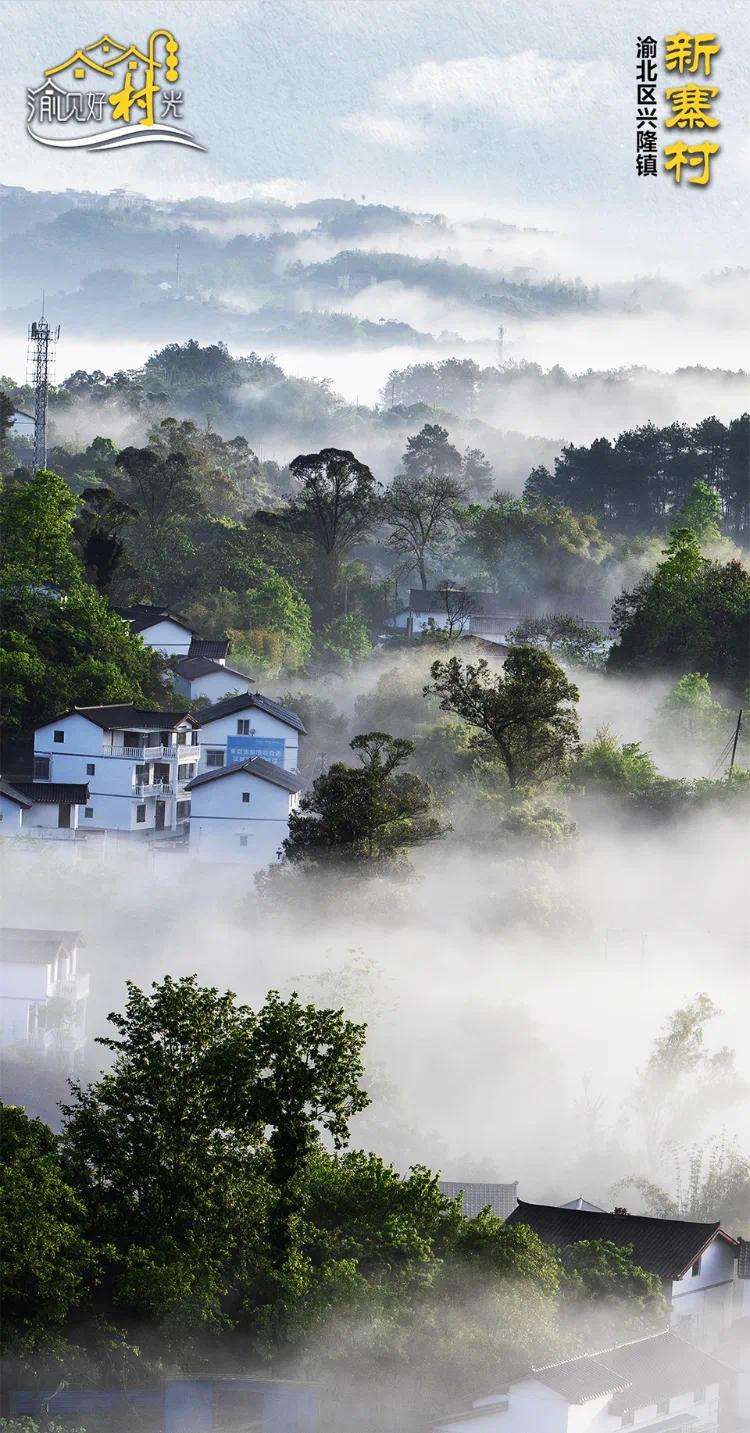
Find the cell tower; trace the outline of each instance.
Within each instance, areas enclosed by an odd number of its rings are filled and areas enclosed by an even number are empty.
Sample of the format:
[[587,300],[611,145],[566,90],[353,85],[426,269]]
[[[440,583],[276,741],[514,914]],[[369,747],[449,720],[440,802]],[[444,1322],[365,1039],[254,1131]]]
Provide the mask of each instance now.
[[47,416],[49,383],[54,380],[55,351],[60,332],[59,325],[53,329],[45,317],[43,301],[42,317],[30,325],[28,336],[28,378],[35,390],[33,467],[35,471],[46,466],[47,456]]

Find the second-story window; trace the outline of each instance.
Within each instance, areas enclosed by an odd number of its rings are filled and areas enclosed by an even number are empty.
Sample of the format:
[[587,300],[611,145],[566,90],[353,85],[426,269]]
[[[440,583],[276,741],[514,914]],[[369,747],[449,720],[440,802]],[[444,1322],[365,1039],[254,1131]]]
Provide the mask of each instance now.
[[65,738],[65,734],[63,730],[55,730],[53,734],[54,742],[60,744],[64,742]]
[[87,763],[86,770],[86,774],[89,776],[95,775],[96,768],[94,763]]
[[251,724],[249,719],[238,719],[237,724],[237,734],[246,735],[251,735]]
[[242,792],[242,802],[246,804],[250,802],[250,792]]
[[35,756],[33,766],[33,779],[36,781],[44,781],[50,779],[50,758],[47,756]]
[[211,768],[222,767],[224,764],[224,752],[220,750],[218,751],[207,751],[206,756],[206,761],[207,767]]

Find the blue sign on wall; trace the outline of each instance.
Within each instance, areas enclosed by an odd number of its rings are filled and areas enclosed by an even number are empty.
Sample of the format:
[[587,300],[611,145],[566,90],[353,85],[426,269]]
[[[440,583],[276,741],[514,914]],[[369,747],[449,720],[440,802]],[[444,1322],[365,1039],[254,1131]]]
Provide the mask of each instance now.
[[285,744],[283,739],[265,738],[252,735],[231,735],[227,737],[226,765],[249,760],[255,756],[283,767],[284,763],[284,750]]

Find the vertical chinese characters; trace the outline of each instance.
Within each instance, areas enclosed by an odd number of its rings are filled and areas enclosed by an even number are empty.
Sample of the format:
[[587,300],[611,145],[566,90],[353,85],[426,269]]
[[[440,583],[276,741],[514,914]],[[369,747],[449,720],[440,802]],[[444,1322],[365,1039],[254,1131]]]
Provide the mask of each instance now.
[[710,132],[699,142],[688,142],[679,136],[663,150],[665,172],[672,174],[676,184],[682,183],[684,170],[689,184],[705,186],[710,182],[712,158],[720,151],[720,145],[709,136],[721,123],[713,112],[714,102],[721,92],[714,84],[701,82],[711,80],[713,60],[721,50],[716,35],[707,33],[691,34],[680,31],[665,38],[665,66],[667,71],[682,78],[685,82],[666,89],[664,95],[671,109],[664,126],[671,131],[687,132],[692,141],[696,130]]
[[653,36],[639,36],[637,40],[637,65],[636,164],[637,174],[641,177],[657,176],[657,103],[656,99],[657,69],[656,59],[657,41]]

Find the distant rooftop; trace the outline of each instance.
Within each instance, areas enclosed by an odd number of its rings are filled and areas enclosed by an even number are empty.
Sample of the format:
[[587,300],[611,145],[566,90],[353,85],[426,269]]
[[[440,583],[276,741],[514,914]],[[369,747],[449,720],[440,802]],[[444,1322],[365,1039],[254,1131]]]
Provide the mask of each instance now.
[[134,632],[138,634],[161,621],[169,620],[182,627],[189,633],[193,634],[194,630],[182,616],[164,607],[153,606],[148,604],[136,604],[128,607],[117,607],[113,609],[119,616],[130,623]]
[[240,672],[235,668],[228,666],[206,656],[186,655],[188,656],[172,659],[172,669],[185,680],[191,681],[210,674],[221,674],[238,677],[245,682],[254,680],[253,678]]
[[229,650],[229,642],[228,638],[214,639],[209,639],[193,636],[188,653],[189,658],[207,658],[213,660],[225,659]]
[[131,704],[111,704],[94,706],[76,707],[62,714],[44,725],[52,725],[55,720],[60,720],[73,715],[80,715],[106,730],[141,730],[148,731],[172,729],[181,722],[186,720],[195,725],[195,719],[184,709],[177,711],[153,711],[137,707]]
[[489,1206],[493,1214],[502,1219],[507,1219],[517,1204],[518,1181],[509,1184],[460,1181],[439,1181],[438,1188],[441,1194],[450,1199],[455,1199],[459,1194],[463,1194],[462,1211],[466,1218],[474,1218],[484,1207]]
[[585,1240],[609,1240],[619,1244],[632,1246],[634,1263],[664,1280],[680,1279],[717,1235],[735,1244],[721,1229],[720,1222],[697,1222],[638,1215],[534,1204],[520,1200],[507,1221],[513,1224],[523,1224],[532,1228],[544,1242],[560,1248]]
[[[694,1346],[681,1340],[668,1329],[659,1333],[550,1365],[532,1368],[528,1376],[539,1380],[573,1404],[582,1404],[609,1394],[616,1395],[611,1410],[621,1412],[647,1406],[664,1398],[695,1391],[722,1381],[728,1375],[726,1367]],[[680,1426],[685,1426],[683,1413]]]
[[0,963],[17,964],[42,965],[51,963],[62,948],[69,949],[76,945],[86,945],[79,931],[23,927],[2,927],[0,931]]

